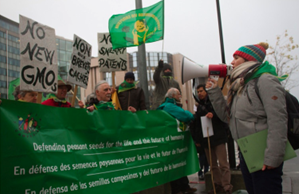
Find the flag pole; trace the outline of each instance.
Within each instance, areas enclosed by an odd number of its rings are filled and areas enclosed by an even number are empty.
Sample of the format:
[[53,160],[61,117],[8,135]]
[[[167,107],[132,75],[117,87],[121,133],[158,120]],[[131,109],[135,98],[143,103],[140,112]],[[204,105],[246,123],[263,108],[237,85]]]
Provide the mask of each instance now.
[[71,105],[73,108],[75,104],[75,100],[77,96],[76,97],[77,93],[78,85],[75,85],[74,91],[73,93],[72,91],[73,95],[71,103]]
[[[224,45],[222,29],[221,15],[220,10],[220,5],[219,0],[216,0],[217,14],[218,19],[219,35],[220,41],[221,53],[222,63],[225,64],[226,64],[225,57]],[[230,134],[227,142],[228,150],[228,156],[229,160],[230,168],[234,168],[236,167],[235,150],[234,145],[234,141],[231,136]],[[225,77],[222,84],[221,90],[223,89],[225,82],[225,81],[227,77]]]
[[[149,95],[148,86],[147,73],[146,54],[145,44],[143,44],[138,46],[137,58],[138,72],[138,78],[140,81],[140,85],[144,92],[146,106],[148,110],[149,108]],[[137,0],[135,1],[136,5],[136,9],[138,9],[142,8],[142,0]]]
[[220,11],[220,7],[219,0],[216,0],[217,14],[218,19],[219,35],[220,40],[221,54],[222,62],[223,64],[227,63],[225,61],[224,44],[223,37],[222,28],[221,15]]

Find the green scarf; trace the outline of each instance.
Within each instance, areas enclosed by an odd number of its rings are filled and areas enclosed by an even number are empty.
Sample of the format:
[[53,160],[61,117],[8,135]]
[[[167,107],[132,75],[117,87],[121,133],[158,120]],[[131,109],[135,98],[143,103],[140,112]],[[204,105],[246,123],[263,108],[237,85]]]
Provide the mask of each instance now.
[[98,110],[115,110],[114,108],[114,104],[113,106],[112,102],[109,101],[109,102],[100,101],[98,104],[94,104],[95,109]]
[[66,103],[67,102],[66,99],[61,99],[63,100],[58,99],[56,95],[54,94],[50,94],[48,99],[52,99],[56,102]]
[[122,85],[121,83],[118,89],[118,93],[120,93],[131,89],[135,88],[135,87],[138,83],[140,81],[135,81],[135,82],[131,84],[126,81],[124,81],[123,83],[122,81]]
[[262,64],[257,68],[256,68],[251,76],[245,79],[245,84],[249,82],[250,80],[260,77],[262,74],[267,73],[268,73],[278,78],[280,82],[284,80],[288,77],[288,75],[284,75],[280,77],[278,76],[276,72],[276,68],[271,64],[267,61],[266,61]]
[[173,76],[161,76],[164,78],[173,79]]

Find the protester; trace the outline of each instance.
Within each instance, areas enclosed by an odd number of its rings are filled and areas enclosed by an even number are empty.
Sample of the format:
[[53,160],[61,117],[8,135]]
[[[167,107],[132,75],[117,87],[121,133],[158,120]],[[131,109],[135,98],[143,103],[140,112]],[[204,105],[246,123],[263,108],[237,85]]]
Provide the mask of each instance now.
[[[159,110],[164,110],[175,118],[182,122],[188,123],[192,121],[194,118],[192,113],[188,111],[183,109],[180,107],[181,95],[179,90],[175,88],[170,88],[167,92],[165,96],[165,101],[156,109]],[[171,181],[171,186],[172,194],[182,194],[186,192],[187,193],[193,193],[198,189],[192,188],[189,185],[189,181],[187,176],[185,176],[181,178],[174,181]]]
[[[199,161],[200,169],[198,172],[198,177],[200,181],[204,180],[205,175],[209,170],[209,163],[208,163],[204,148],[203,147],[200,143],[199,144],[197,138],[199,137],[198,132],[198,128],[195,127],[196,121],[195,119],[190,125],[190,131],[194,142],[197,150],[198,156]],[[194,117],[196,117],[195,114]]]
[[[95,92],[94,92],[96,99],[92,99],[93,103],[94,104],[88,104],[91,105],[86,108],[90,111],[97,110],[115,110],[114,106],[111,101],[111,88],[107,81],[103,80],[99,81],[95,87]],[[136,110],[134,107],[130,106],[126,109],[132,112],[136,112]]]
[[[226,149],[226,143],[228,139],[228,125],[220,120],[215,112],[205,89],[205,85],[198,85],[197,90],[198,98],[199,100],[195,117],[195,129],[196,133],[195,138],[196,145],[200,144],[199,145],[203,147],[208,160],[211,167],[211,173],[213,173],[213,179],[215,186],[216,192],[224,192],[228,194],[231,194],[233,186],[230,184],[231,180],[230,166],[227,160],[228,157]],[[208,138],[203,136],[203,132],[201,120],[201,117],[206,117],[211,119],[212,123],[213,131],[213,135],[209,137],[210,145],[209,149]],[[208,193],[215,193],[211,189]]]
[[146,110],[145,99],[144,93],[142,88],[136,86],[138,82],[135,82],[135,77],[133,72],[127,72],[125,75],[124,80],[116,89],[116,90],[118,97],[122,110],[128,110],[128,107],[131,106],[135,108],[137,110]]
[[71,105],[66,99],[67,92],[69,92],[72,88],[72,86],[70,84],[66,83],[61,80],[58,80],[58,87],[57,94],[51,94],[49,98],[43,102],[41,103],[44,105],[52,106],[57,107],[71,107]]
[[14,91],[13,94],[15,98],[15,100],[26,102],[36,103],[37,101],[37,97],[38,93],[33,91],[30,91],[20,90],[20,86],[17,86]]
[[[240,155],[240,165],[246,187],[249,194],[263,194],[268,193],[275,194],[282,193],[282,177],[283,159],[285,152],[287,137],[287,117],[285,97],[285,91],[279,81],[286,79],[277,76],[275,67],[266,61],[263,63],[268,45],[267,43],[261,43],[254,45],[248,45],[240,47],[233,55],[234,59],[231,63],[233,68],[229,82],[229,90],[226,102],[215,80],[209,79],[206,85],[210,99],[217,114],[223,121],[229,122],[230,129],[234,140],[268,129],[267,141],[266,142],[267,146],[265,151],[264,164],[261,170],[251,173],[250,174],[241,153]],[[260,100],[257,95],[255,89],[255,83],[259,90]],[[257,83],[255,78],[259,78]]]
[[160,60],[158,65],[155,70],[153,77],[156,86],[155,87],[155,88],[153,96],[153,101],[152,110],[154,110],[163,102],[164,98],[165,95],[169,88],[173,87],[179,89],[177,90],[181,91],[179,86],[178,82],[173,79],[173,72],[172,68],[169,64],[165,63],[163,63],[163,60]]
[[205,175],[209,170],[210,166],[207,160],[207,159],[204,148],[199,144],[196,144],[197,151],[199,155],[198,160],[199,158],[200,170],[198,172],[198,177],[200,181],[205,180]]

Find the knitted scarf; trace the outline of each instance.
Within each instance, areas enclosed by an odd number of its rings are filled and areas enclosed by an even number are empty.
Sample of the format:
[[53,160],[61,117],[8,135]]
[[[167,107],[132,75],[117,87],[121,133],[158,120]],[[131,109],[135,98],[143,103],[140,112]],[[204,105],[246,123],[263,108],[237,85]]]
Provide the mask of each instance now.
[[276,72],[276,68],[267,61],[265,61],[262,65],[258,62],[252,61],[247,61],[233,69],[231,77],[228,84],[229,88],[227,100],[228,107],[228,111],[230,114],[231,104],[232,100],[235,95],[236,94],[240,94],[244,87],[246,83],[247,83],[251,80],[260,77],[263,73],[268,73],[275,76],[276,77],[281,81],[285,80],[288,76],[289,75],[284,75],[280,77],[278,76]]
[[65,103],[67,102],[66,99],[61,99],[63,100],[56,98],[58,97],[54,94],[50,94],[48,99],[52,99],[56,102]]

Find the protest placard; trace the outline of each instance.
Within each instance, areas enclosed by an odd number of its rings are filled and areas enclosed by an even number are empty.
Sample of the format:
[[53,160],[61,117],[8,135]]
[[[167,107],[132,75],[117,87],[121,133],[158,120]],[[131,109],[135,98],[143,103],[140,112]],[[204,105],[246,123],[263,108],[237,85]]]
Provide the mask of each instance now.
[[100,72],[107,72],[122,71],[126,71],[127,69],[127,53],[126,48],[114,49],[112,47],[111,38],[109,33],[98,33],[98,63],[100,68]]
[[20,34],[20,90],[28,90],[41,92],[56,93],[57,91],[57,75],[58,73],[56,43],[55,30],[52,28],[41,24],[33,20],[20,15],[20,23],[19,28]]
[[92,46],[84,40],[78,36],[74,34],[73,45],[73,52],[71,58],[71,63],[69,72],[67,80],[69,82],[84,88],[87,88],[88,82],[89,73],[91,60]]

